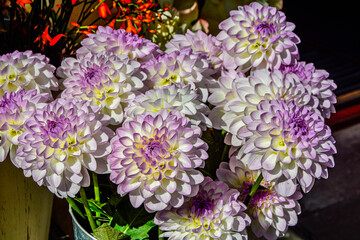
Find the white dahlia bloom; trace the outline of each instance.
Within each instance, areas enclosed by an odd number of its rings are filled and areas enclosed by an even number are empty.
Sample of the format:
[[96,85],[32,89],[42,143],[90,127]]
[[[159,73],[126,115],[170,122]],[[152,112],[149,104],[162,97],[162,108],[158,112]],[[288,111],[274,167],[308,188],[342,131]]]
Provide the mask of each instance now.
[[308,104],[311,105],[319,111],[324,118],[330,118],[331,113],[335,113],[335,108],[334,104],[337,102],[336,97],[333,91],[336,89],[336,85],[332,79],[328,79],[329,75],[328,71],[316,69],[312,63],[298,62],[296,64],[290,65],[282,65],[279,70],[283,72],[283,74],[292,73],[296,74],[302,82],[308,84],[307,88],[312,97],[311,102]]
[[38,94],[36,89],[31,90],[27,92],[23,89],[16,92],[6,92],[0,99],[0,162],[4,161],[10,151],[10,158],[15,166],[19,167],[15,160],[16,155],[16,151],[18,147],[19,143],[18,138],[23,133],[24,129],[23,125],[25,121],[31,117],[34,113],[35,109],[44,106],[51,97],[46,93]]
[[191,48],[194,53],[203,53],[207,55],[213,68],[217,71],[221,70],[222,66],[222,56],[223,50],[220,41],[216,39],[216,37],[207,34],[200,30],[195,33],[190,30],[186,30],[188,31],[184,34],[175,34],[171,40],[166,44],[166,53],[170,53],[175,51],[179,51],[186,48]]
[[218,181],[213,181],[210,177],[206,177],[204,181],[201,185],[197,195],[187,199],[183,205],[179,208],[170,208],[156,213],[154,221],[163,232],[159,237],[166,237],[170,240],[201,239],[218,239],[225,240],[232,239],[243,240],[247,239],[247,234],[245,229],[250,223],[250,217],[244,213],[246,206],[237,200],[240,192],[234,189],[230,189],[225,183]]
[[97,32],[94,34],[88,34],[87,38],[83,39],[81,43],[82,47],[77,50],[77,56],[81,57],[84,56],[90,56],[97,53],[104,52],[107,54],[124,55],[128,55],[131,60],[135,60],[141,62],[147,61],[153,57],[155,57],[162,53],[159,46],[149,40],[144,38],[139,38],[138,34],[128,33],[123,29],[114,30],[114,29],[108,26],[108,27],[99,26]]
[[194,54],[190,48],[179,51],[175,51],[169,54],[165,54],[156,58],[154,58],[143,64],[142,67],[148,75],[148,79],[145,84],[155,89],[170,85],[182,85],[180,86],[190,85],[192,90],[197,90],[202,102],[206,102],[208,95],[208,88],[213,85],[215,81],[211,76],[214,72],[212,69],[212,65],[204,54]]
[[98,173],[107,173],[109,169],[107,162],[107,156],[111,151],[109,139],[113,134],[112,130],[103,126],[101,122],[97,119],[97,114],[92,113],[87,101],[74,103],[74,102],[62,99],[58,99],[40,108],[36,109],[33,116],[24,123],[24,132],[19,138],[19,146],[16,155],[16,161],[23,170],[26,177],[32,176],[39,186],[44,185],[59,197],[74,197],[81,187],[86,187],[90,185],[90,179],[88,170]]
[[270,100],[281,99],[290,100],[294,99],[300,105],[304,105],[309,104],[311,97],[304,85],[295,74],[283,74],[278,70],[269,71],[264,69],[258,69],[251,72],[250,76],[246,77],[243,73],[239,73],[233,70],[223,71],[218,80],[218,87],[210,88],[211,95],[208,100],[211,104],[215,106],[210,113],[209,117],[216,129],[226,130],[228,134],[225,139],[227,144],[235,146],[240,146],[244,141],[238,137],[238,130],[245,125],[242,119],[245,114],[249,114],[257,109],[257,105],[261,102]]
[[176,110],[182,113],[182,114],[190,119],[192,124],[198,125],[204,130],[208,127],[212,126],[211,122],[207,116],[209,114],[210,110],[208,106],[198,100],[198,95],[195,91],[191,89],[190,85],[183,86],[175,85],[171,85],[159,89],[149,90],[143,94],[137,96],[134,100],[130,102],[128,107],[125,110],[126,117],[126,121],[133,119],[136,115],[141,114],[145,112],[157,112],[161,110],[161,109],[165,109],[169,111]]
[[49,59],[43,55],[37,53],[35,54],[31,51],[20,52],[17,51],[0,56],[0,97],[4,95],[5,92],[16,92],[22,89],[29,90],[36,89],[38,93],[48,93],[52,98],[51,91],[58,90],[58,81],[54,75],[55,67],[49,63]]
[[[247,207],[246,212],[251,217],[251,229],[257,238],[263,237],[270,240],[279,238],[284,236],[287,231],[288,227],[296,225],[298,219],[297,217],[300,213],[300,206],[297,200],[303,196],[300,192],[296,192],[291,198],[282,196],[277,193],[274,188],[275,181],[269,182],[263,179],[260,184],[259,188],[251,198]],[[257,170],[253,171],[248,169],[242,162],[234,158],[231,158],[229,163],[222,162],[216,173],[218,179],[228,184],[230,188],[237,189],[240,193],[237,201],[244,202],[250,193],[251,187],[256,181],[262,171]]]
[[293,64],[299,57],[297,45],[300,41],[297,35],[293,31],[295,27],[294,23],[287,22],[285,14],[273,7],[265,6],[253,1],[250,5],[243,6],[239,6],[237,10],[230,11],[230,17],[219,24],[219,27],[222,31],[218,34],[217,39],[222,42],[223,47],[225,50],[224,59],[225,67],[232,69],[237,68],[244,73],[253,67],[279,68],[281,64]]
[[140,70],[140,63],[129,59],[128,55],[112,55],[96,54],[89,57],[67,58],[62,61],[61,66],[57,69],[57,74],[64,79],[63,84],[65,88],[61,95],[62,98],[69,99],[74,99],[78,101],[88,100],[95,111],[98,111],[102,114],[110,116],[110,124],[115,125],[119,124],[123,121],[124,113],[123,109],[127,106],[129,101],[135,97],[144,86],[143,82],[146,78],[146,74]]
[[148,212],[160,211],[169,206],[179,208],[184,202],[184,197],[191,197],[196,195],[199,189],[199,185],[204,179],[203,174],[194,168],[203,167],[208,156],[207,151],[208,147],[206,143],[200,139],[201,134],[201,130],[198,126],[192,125],[188,118],[182,116],[180,112],[176,111],[168,112],[165,108],[156,113],[145,113],[141,115],[136,115],[134,119],[130,121],[126,121],[116,132],[116,136],[111,140],[112,152],[108,157],[108,161],[111,169],[110,180],[118,185],[117,191],[122,196],[129,194],[130,202],[137,209],[142,203]]
[[245,115],[243,118],[244,126],[238,131],[237,136],[240,138],[246,138],[237,158],[242,161],[248,166],[250,170],[261,170],[263,176],[266,181],[276,181],[275,188],[280,195],[289,196],[295,192],[298,183],[305,193],[309,192],[314,184],[315,178],[328,178],[328,167],[334,167],[334,160],[333,156],[336,152],[335,141],[331,134],[331,130],[325,123],[323,118],[310,107],[306,106],[298,106],[295,101],[273,100],[266,102],[259,103],[257,110]]

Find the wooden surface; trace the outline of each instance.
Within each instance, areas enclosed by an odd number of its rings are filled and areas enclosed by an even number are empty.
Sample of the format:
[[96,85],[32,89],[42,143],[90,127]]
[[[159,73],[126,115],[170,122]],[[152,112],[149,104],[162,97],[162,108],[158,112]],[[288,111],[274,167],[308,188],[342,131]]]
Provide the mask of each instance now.
[[8,158],[5,161],[0,163],[0,240],[48,240],[50,224],[53,195],[47,188],[38,186],[32,178],[26,178],[23,174],[22,170],[15,167]]

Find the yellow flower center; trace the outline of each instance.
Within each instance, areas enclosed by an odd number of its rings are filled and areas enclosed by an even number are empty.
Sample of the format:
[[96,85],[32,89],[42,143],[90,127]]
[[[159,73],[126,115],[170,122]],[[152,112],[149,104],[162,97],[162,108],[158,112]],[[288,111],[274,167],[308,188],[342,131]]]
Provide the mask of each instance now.
[[174,74],[169,77],[164,79],[162,79],[161,84],[163,86],[171,85],[171,84],[175,83],[178,78],[178,76]]

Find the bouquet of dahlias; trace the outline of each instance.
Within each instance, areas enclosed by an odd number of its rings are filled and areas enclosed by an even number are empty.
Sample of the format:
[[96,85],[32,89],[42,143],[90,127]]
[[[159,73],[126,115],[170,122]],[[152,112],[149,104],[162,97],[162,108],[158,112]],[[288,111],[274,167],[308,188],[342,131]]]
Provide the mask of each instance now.
[[[29,52],[4,55],[0,57],[1,103],[1,161],[10,153],[11,161],[39,184],[45,186],[58,197],[66,198],[79,219],[88,220],[88,228],[97,239],[106,239],[105,234],[111,233],[114,239],[140,239],[164,237],[171,239],[248,239],[257,238],[274,239],[284,236],[289,226],[294,226],[300,213],[299,199],[311,189],[316,179],[328,177],[328,167],[334,167],[335,142],[325,121],[335,110],[336,98],[333,91],[336,87],[326,71],[316,69],[313,64],[300,61],[297,45],[300,41],[294,32],[295,24],[286,21],[284,13],[272,7],[252,3],[230,12],[230,17],[219,24],[220,33],[215,37],[201,31],[175,35],[166,45],[164,53],[157,44],[121,29],[117,30],[110,27],[101,27],[82,41],[75,58],[65,58],[56,72],[59,83],[53,75],[54,69],[43,56]],[[59,86],[62,90],[57,99],[52,100],[49,89],[56,90]]]

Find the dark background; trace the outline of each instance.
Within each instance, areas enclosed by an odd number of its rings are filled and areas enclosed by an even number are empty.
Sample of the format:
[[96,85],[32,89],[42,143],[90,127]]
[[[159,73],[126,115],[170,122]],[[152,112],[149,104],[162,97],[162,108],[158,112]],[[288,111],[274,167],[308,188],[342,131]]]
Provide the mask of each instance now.
[[335,157],[335,168],[329,170],[329,179],[316,181],[314,188],[300,201],[302,209],[298,224],[291,229],[300,235],[302,239],[325,240],[360,239],[359,229],[360,219],[360,125],[359,113],[360,65],[359,53],[360,55],[359,25],[360,8],[354,5],[354,1],[300,1],[284,0],[283,11],[286,15],[288,21],[295,23],[296,27],[294,31],[300,38],[302,42],[299,44],[300,60],[314,63],[315,67],[327,70],[330,74],[330,78],[334,80],[339,87],[335,92],[338,97],[338,103],[336,107],[338,113],[333,115],[328,124],[332,127],[338,152]]
[[334,79],[338,86],[336,91],[337,95],[341,95],[356,89],[360,88],[360,41],[359,36],[360,18],[360,8],[349,2],[353,1],[326,1],[322,0],[310,1],[302,1],[284,0],[283,11],[286,15],[288,21],[293,22],[296,26],[294,31],[300,38],[302,42],[299,45],[300,59],[309,62],[313,62],[317,68],[325,69],[329,72],[332,79]]

